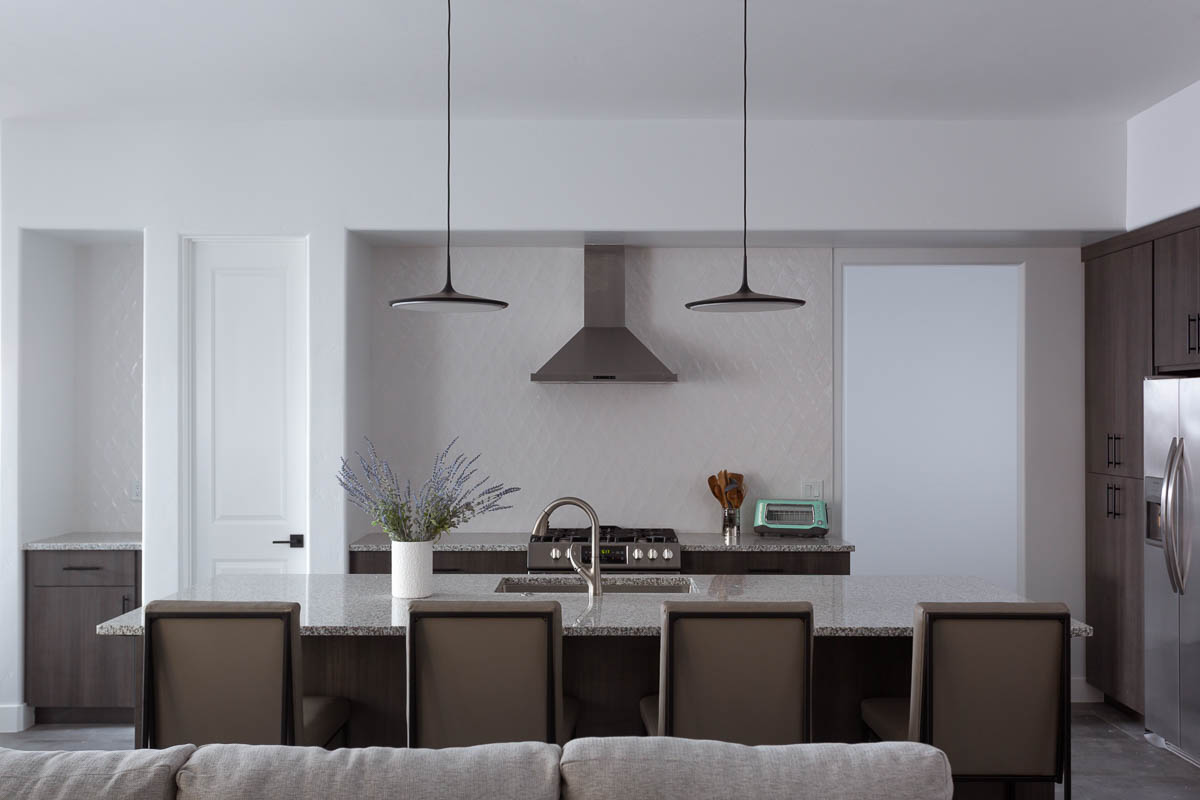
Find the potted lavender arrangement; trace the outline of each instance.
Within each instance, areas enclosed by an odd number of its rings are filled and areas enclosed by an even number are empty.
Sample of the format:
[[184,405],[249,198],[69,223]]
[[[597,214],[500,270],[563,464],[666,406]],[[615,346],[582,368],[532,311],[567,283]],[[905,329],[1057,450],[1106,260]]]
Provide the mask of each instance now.
[[379,458],[371,441],[366,439],[366,455],[357,452],[362,472],[361,479],[344,457],[338,479],[349,500],[370,515],[372,525],[382,528],[392,541],[392,595],[401,598],[428,597],[432,592],[432,546],[442,535],[479,515],[512,507],[502,504],[503,499],[520,489],[491,482],[490,476],[476,479],[479,454],[469,459],[461,453],[451,458],[450,454],[457,441],[457,437],[435,458],[431,477],[415,492],[408,481],[402,489],[389,464]]

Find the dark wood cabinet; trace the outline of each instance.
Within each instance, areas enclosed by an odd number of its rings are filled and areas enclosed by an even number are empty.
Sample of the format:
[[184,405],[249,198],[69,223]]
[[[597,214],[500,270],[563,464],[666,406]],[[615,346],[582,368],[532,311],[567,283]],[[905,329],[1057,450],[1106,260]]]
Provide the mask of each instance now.
[[1085,269],[1085,390],[1086,470],[1091,473],[1142,478],[1142,379],[1152,373],[1152,313],[1151,291],[1154,244],[1145,244],[1108,254],[1088,262]]
[[1140,713],[1143,709],[1143,543],[1145,522],[1142,481],[1118,476],[1089,474],[1086,479],[1086,620],[1094,629],[1094,635],[1086,643],[1086,673],[1088,682],[1109,697]]
[[1195,228],[1158,239],[1153,243],[1154,307],[1154,366],[1164,372],[1195,370],[1200,368],[1200,229]]
[[[465,551],[435,551],[433,555],[434,573],[495,574],[526,573],[526,554],[524,550],[487,551],[481,550]],[[391,574],[391,553],[387,551],[349,551],[349,574]]]
[[[684,574],[850,574],[851,552],[760,551],[702,551],[684,550],[681,554],[681,569]],[[527,572],[525,551],[434,551],[434,573],[503,574],[519,574]],[[390,553],[386,551],[350,551],[349,574],[389,574],[391,569]]]
[[126,710],[132,715],[136,662],[136,640],[124,637],[100,637],[94,632],[97,624],[140,606],[139,555],[136,551],[30,551],[26,553],[25,668],[25,702],[36,709],[38,721],[117,721],[110,712]]

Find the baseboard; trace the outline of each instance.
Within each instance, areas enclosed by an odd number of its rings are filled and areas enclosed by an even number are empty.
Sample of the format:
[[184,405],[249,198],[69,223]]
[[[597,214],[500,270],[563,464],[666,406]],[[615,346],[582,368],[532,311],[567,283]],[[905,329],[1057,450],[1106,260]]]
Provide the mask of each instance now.
[[1071,702],[1076,703],[1099,703],[1105,700],[1103,693],[1099,690],[1088,684],[1085,677],[1072,677],[1071,682]]
[[23,731],[31,727],[34,723],[34,708],[23,704],[0,705],[0,732],[7,733],[14,733]]

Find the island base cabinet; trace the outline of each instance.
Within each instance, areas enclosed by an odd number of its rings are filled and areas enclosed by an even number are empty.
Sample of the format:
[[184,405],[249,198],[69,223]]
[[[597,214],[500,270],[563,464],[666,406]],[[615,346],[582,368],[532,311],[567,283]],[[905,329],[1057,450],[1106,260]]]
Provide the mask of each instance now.
[[[38,551],[28,552],[25,625],[25,702],[34,708],[38,722],[129,722],[134,704],[134,682],[137,665],[134,641],[121,637],[101,637],[94,632],[97,625],[140,605],[136,582],[137,554],[133,552],[84,554],[75,552]],[[132,580],[128,585],[92,585],[97,583]]]

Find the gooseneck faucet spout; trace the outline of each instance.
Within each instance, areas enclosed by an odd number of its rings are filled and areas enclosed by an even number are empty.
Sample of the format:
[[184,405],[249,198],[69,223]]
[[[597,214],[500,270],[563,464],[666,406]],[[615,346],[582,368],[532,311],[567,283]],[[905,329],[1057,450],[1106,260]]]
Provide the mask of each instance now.
[[549,503],[541,513],[534,525],[532,532],[534,536],[544,535],[548,529],[550,515],[557,509],[568,504],[580,508],[588,515],[591,525],[590,545],[591,559],[591,568],[582,566],[581,559],[576,559],[576,549],[573,544],[567,547],[567,558],[575,572],[581,576],[587,585],[590,599],[602,595],[600,559],[600,524],[595,511],[591,505],[581,499],[574,497],[561,497]]

